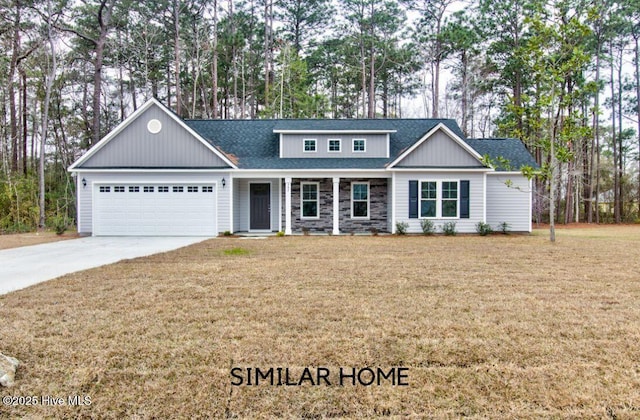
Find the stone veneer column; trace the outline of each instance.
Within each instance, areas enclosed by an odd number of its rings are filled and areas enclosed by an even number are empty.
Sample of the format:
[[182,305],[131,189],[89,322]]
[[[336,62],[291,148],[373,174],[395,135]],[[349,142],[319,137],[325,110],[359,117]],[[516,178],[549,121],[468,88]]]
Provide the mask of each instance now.
[[288,177],[285,180],[285,235],[292,235],[291,216],[292,209],[291,200],[291,190],[292,178]]
[[340,177],[333,177],[333,228],[332,235],[339,235],[340,231],[339,229],[340,209]]

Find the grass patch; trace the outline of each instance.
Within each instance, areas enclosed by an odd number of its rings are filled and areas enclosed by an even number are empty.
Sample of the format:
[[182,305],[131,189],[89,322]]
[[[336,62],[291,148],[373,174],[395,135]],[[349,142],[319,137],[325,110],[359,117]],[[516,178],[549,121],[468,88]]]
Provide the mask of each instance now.
[[230,249],[226,249],[223,251],[224,255],[232,256],[235,255],[246,255],[250,253],[251,252],[247,249],[240,247],[235,247]]
[[[0,297],[1,351],[22,360],[15,388],[0,390],[0,395],[90,395],[90,407],[0,406],[0,417],[189,418],[416,417],[529,418],[637,418],[640,408],[640,261],[637,256],[640,227],[629,226],[618,230],[590,229],[586,235],[574,230],[559,230],[557,243],[551,245],[544,230],[531,236],[509,235],[450,237],[440,236],[288,237],[263,240],[215,239],[165,254],[131,260],[75,274]],[[288,367],[296,373],[307,367],[327,366],[333,373],[340,367],[408,367],[408,386],[354,386],[231,387],[230,368],[234,367]],[[240,263],[228,246],[249,251],[251,264]]]

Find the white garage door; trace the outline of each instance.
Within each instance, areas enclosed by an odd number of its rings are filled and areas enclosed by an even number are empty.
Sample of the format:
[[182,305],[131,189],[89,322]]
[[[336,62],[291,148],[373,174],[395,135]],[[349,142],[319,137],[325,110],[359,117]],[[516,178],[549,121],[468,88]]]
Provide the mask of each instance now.
[[104,236],[208,236],[216,235],[216,203],[215,186],[211,184],[164,184],[160,185],[142,184],[94,184],[93,235]]

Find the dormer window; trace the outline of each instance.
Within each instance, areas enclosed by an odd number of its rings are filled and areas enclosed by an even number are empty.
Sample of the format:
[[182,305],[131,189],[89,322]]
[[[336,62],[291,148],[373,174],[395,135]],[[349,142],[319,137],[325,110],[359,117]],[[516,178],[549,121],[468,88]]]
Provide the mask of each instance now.
[[328,152],[341,152],[341,139],[329,139],[328,142]]
[[365,152],[366,150],[366,140],[364,139],[353,139],[353,146],[352,151],[355,152]]
[[317,143],[316,139],[305,139],[303,140],[304,144],[304,152],[316,152],[317,148]]

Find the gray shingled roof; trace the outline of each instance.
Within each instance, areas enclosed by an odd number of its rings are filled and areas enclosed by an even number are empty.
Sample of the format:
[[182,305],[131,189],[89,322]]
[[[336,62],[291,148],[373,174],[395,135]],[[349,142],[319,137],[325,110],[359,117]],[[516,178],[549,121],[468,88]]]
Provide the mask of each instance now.
[[[464,135],[455,121],[450,119],[367,119],[345,120],[336,119],[316,120],[281,120],[185,120],[185,123],[210,143],[224,152],[237,162],[238,167],[242,169],[382,169],[437,125],[442,123],[463,140]],[[395,130],[390,135],[390,158],[318,158],[314,159],[296,158],[279,158],[279,135],[273,130],[325,130],[329,131],[352,130]],[[474,139],[468,143],[482,155],[488,154],[493,158],[500,156],[513,159],[517,164],[534,161],[520,141],[516,140],[523,147],[519,147],[508,138],[506,142]]]
[[[526,148],[523,142],[517,139],[509,138],[493,138],[489,139],[466,139],[465,141],[482,156],[489,155],[496,170],[501,171],[512,170],[519,171],[522,167],[529,166],[535,168],[539,168],[531,154]],[[498,159],[505,159],[509,162],[507,166],[500,163]]]

